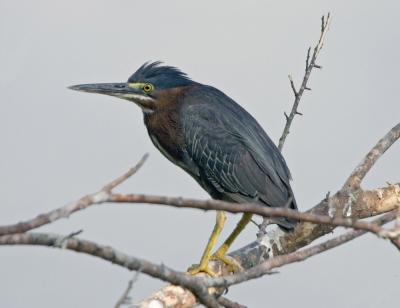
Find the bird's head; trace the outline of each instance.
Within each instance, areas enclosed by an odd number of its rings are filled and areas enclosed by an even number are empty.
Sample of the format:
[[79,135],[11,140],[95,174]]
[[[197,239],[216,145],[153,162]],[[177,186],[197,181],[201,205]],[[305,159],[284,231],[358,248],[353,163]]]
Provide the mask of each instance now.
[[85,92],[103,94],[113,96],[133,102],[140,106],[144,112],[153,112],[157,107],[161,98],[172,93],[174,89],[190,85],[195,83],[184,73],[175,67],[162,65],[161,61],[160,62],[145,63],[129,78],[127,82],[117,83],[101,83],[76,85],[69,87],[70,89]]

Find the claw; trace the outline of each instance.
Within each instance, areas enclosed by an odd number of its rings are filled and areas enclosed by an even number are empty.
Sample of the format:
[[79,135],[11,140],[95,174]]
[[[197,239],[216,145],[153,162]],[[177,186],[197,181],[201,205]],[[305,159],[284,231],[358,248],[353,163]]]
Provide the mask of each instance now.
[[228,267],[228,271],[233,273],[242,271],[244,270],[242,266],[234,259],[225,255],[226,254],[218,253],[218,250],[212,257],[213,260],[218,260],[222,262]]
[[202,272],[207,274],[212,277],[216,277],[218,275],[208,267],[208,263],[206,264],[195,264],[189,267],[187,271],[189,275],[195,275]]

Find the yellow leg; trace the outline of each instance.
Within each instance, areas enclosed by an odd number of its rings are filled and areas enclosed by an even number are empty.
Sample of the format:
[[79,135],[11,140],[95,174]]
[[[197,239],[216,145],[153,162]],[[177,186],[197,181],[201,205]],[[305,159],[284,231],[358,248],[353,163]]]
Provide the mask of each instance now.
[[200,272],[205,272],[211,276],[215,276],[215,273],[208,267],[209,261],[211,257],[211,252],[214,247],[223,228],[224,224],[226,220],[226,214],[222,211],[217,211],[216,222],[213,230],[206,247],[200,260],[200,264],[191,266],[188,270],[188,274],[194,275]]
[[248,213],[244,213],[240,220],[237,224],[235,228],[225,241],[214,254],[212,257],[215,259],[218,259],[229,265],[234,268],[237,268],[238,266],[235,262],[229,259],[225,255],[232,243],[251,220],[252,214]]

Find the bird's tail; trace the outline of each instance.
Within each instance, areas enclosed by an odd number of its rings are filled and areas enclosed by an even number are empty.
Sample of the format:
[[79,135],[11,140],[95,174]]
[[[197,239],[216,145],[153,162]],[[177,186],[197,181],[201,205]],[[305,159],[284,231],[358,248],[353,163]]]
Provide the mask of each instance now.
[[[283,217],[270,217],[272,218],[268,218],[268,219],[271,223],[276,224],[282,229],[287,232],[293,230],[298,223],[299,221],[294,219]],[[290,203],[288,203],[281,207],[285,207],[294,210],[298,210],[296,201],[294,197],[293,193],[290,188],[291,199],[290,197]]]
[[287,232],[289,232],[295,228],[298,223],[298,221],[293,219],[287,218],[281,217],[283,218],[276,217],[272,219],[271,220],[270,218],[271,222],[276,224],[282,229]]

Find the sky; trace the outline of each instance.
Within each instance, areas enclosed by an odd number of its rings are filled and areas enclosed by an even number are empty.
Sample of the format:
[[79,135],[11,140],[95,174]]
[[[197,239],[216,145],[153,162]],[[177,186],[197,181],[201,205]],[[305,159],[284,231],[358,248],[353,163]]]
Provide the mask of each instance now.
[[[398,95],[400,40],[400,3],[396,1],[316,1],[210,1],[101,1],[0,0],[0,224],[14,223],[66,204],[96,190],[131,167],[148,151],[150,158],[141,171],[118,188],[119,192],[207,198],[207,194],[189,176],[165,159],[152,145],[144,126],[140,109],[129,102],[110,97],[76,92],[66,89],[72,84],[103,82],[124,82],[146,60],[159,60],[180,68],[195,80],[219,88],[252,113],[276,143],[284,126],[283,112],[290,110],[294,98],[287,77],[290,73],[298,86],[303,75],[306,49],[318,39],[322,13],[332,12],[332,24],[318,62],[324,69],[313,72],[309,84],[313,91],[305,93],[298,110],[305,115],[295,119],[283,152],[293,176],[292,184],[300,210],[308,210],[328,193],[337,191],[355,166],[375,143],[400,120],[400,104]],[[400,272],[398,251],[388,243],[371,235],[362,238],[303,262],[282,268],[278,275],[268,276],[230,288],[227,296],[251,307],[321,307],[397,307]],[[215,220],[215,213],[150,205],[107,204],[91,208],[36,230],[64,234],[84,229],[80,237],[113,247],[135,256],[183,270],[199,260]],[[0,307],[112,307],[121,295],[133,273],[90,256],[42,247],[0,247]],[[400,144],[395,144],[376,164],[363,183],[365,190],[399,182]],[[162,286],[163,282],[140,275],[131,294],[134,303],[144,298]],[[233,250],[256,239],[256,228],[250,225],[234,244]],[[222,238],[228,234],[238,220],[239,216],[229,215]]]

